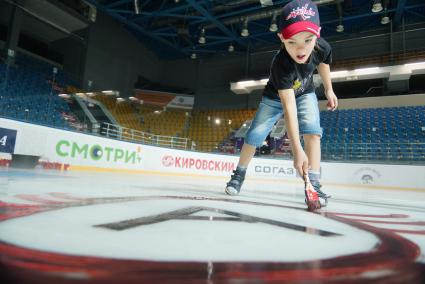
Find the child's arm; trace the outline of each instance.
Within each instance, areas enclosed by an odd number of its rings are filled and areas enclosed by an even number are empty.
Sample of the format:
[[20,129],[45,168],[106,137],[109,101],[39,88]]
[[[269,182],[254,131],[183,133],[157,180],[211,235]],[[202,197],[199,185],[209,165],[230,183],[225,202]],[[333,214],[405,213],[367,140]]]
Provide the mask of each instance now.
[[299,132],[299,128],[298,124],[296,103],[294,91],[293,89],[288,89],[284,90],[279,90],[278,92],[281,100],[285,115],[284,116],[288,135],[291,142],[292,151],[294,156],[294,166],[301,176],[308,172],[308,158],[303,149],[301,145]]
[[327,109],[330,110],[334,111],[338,106],[338,100],[333,90],[332,85],[330,71],[330,67],[329,65],[324,63],[320,63],[317,68],[319,74],[322,80],[325,90],[325,95],[328,101],[327,105]]

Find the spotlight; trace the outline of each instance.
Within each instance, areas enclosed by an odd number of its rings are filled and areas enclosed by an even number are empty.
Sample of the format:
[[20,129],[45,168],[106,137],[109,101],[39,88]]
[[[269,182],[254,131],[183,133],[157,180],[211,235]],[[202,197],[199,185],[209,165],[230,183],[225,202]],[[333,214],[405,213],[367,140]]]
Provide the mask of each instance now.
[[234,45],[232,44],[230,44],[228,48],[228,52],[233,52],[234,50]]
[[383,10],[383,6],[382,5],[381,0],[374,0],[372,7],[372,12],[375,13],[381,12]]
[[270,32],[277,32],[278,30],[277,22],[276,20],[277,14],[274,14],[272,18],[271,23],[269,29]]
[[206,42],[205,34],[205,30],[203,27],[201,30],[200,36],[198,42],[201,44],[205,44]]
[[382,25],[386,25],[386,24],[390,23],[391,20],[390,19],[388,16],[388,9],[387,11],[388,4],[388,0],[384,0],[383,2],[384,8],[384,14],[382,18],[381,19],[381,23]]
[[269,28],[269,31],[272,32],[277,32],[278,28],[276,23],[272,23]]
[[138,14],[136,15],[140,14],[140,9],[139,0],[134,0],[134,8],[135,14]]
[[390,22],[390,18],[387,16],[385,16],[381,18],[381,24],[383,24],[384,25],[389,23]]
[[263,8],[265,7],[272,6],[273,6],[273,1],[271,0],[260,0],[260,3]]
[[249,36],[248,23],[248,19],[245,19],[243,25],[243,27],[241,31],[241,36],[243,37],[247,37]]

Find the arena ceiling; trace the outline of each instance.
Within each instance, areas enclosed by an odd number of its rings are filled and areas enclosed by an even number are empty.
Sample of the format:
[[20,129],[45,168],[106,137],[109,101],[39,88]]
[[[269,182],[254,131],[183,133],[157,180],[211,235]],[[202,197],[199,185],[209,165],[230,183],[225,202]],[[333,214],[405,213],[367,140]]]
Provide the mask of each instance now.
[[[281,8],[289,0],[114,0],[85,0],[95,6],[97,10],[107,14],[119,21],[149,48],[158,55],[167,59],[176,59],[196,55],[197,59],[215,54],[244,53],[248,50],[252,52],[271,49],[275,49],[279,42],[272,24],[279,23]],[[425,0],[313,0],[318,4],[322,26],[322,36],[328,39],[334,39],[351,38],[369,33],[387,33],[398,30],[421,27],[425,27]]]

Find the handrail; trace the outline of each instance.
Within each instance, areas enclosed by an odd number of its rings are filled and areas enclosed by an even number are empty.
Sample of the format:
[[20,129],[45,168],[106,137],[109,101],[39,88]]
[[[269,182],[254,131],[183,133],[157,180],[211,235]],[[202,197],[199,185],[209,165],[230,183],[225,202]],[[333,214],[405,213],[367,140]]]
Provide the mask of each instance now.
[[140,143],[172,148],[183,149],[190,149],[189,144],[189,139],[187,138],[159,135],[154,134],[133,129],[124,127],[118,125],[102,122],[100,134],[107,137],[120,140],[136,142]]

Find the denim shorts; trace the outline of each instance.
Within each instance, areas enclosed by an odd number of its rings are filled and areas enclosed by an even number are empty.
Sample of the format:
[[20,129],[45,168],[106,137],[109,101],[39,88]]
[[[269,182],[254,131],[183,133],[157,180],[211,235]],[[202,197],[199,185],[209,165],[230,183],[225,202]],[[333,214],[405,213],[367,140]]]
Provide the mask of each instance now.
[[[255,116],[245,138],[246,143],[253,146],[260,147],[263,143],[265,139],[272,129],[274,125],[284,114],[281,102],[276,100],[273,100],[267,97],[263,97]],[[322,130],[320,124],[320,116],[317,97],[315,93],[313,92],[297,96],[296,101],[299,132],[300,135],[309,134],[314,134],[322,136]]]

